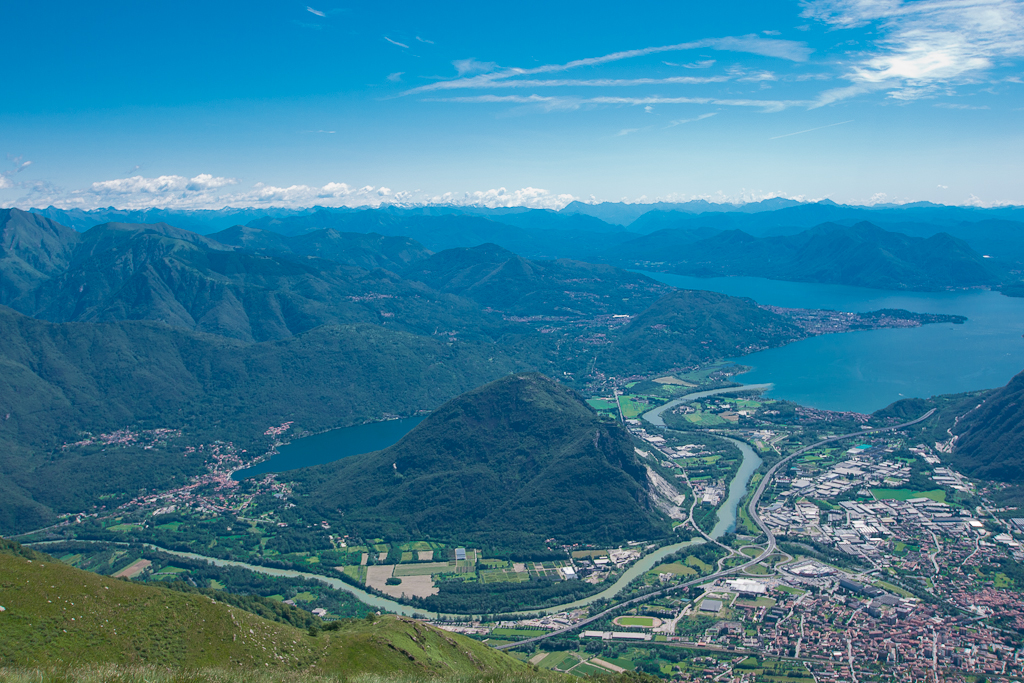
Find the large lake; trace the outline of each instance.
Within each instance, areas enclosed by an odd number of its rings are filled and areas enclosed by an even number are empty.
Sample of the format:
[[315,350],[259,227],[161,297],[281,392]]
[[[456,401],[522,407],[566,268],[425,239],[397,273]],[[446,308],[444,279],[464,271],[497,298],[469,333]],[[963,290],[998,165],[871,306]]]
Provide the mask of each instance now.
[[998,387],[1024,369],[1024,300],[982,290],[932,293],[901,293],[844,286],[785,282],[750,277],[702,278],[646,272],[652,278],[679,288],[708,290],[755,299],[758,303],[783,307],[828,309],[861,313],[884,308],[900,308],[916,312],[958,314],[969,318],[964,325],[936,324],[914,328],[877,330],[820,336],[733,360],[755,368],[738,379],[745,383],[774,383],[772,395],[823,409],[870,412],[905,397],[921,397]]
[[235,472],[232,478],[239,480],[266,473],[279,472],[331,462],[349,456],[380,450],[394,444],[423,420],[424,416],[372,423],[337,429],[299,439],[279,447],[277,454],[253,467]]

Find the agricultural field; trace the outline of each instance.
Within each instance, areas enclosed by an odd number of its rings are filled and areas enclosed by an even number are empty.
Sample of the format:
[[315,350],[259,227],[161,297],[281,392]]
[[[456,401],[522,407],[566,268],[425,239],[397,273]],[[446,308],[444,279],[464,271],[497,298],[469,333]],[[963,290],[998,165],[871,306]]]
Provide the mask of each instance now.
[[937,489],[926,491],[919,491],[908,489],[884,489],[878,488],[871,490],[872,495],[878,500],[894,500],[903,501],[918,498],[928,498],[936,502],[945,503],[946,491],[943,489]]
[[619,626],[628,627],[653,628],[661,624],[661,620],[653,617],[645,616],[623,616],[615,618],[613,622]]

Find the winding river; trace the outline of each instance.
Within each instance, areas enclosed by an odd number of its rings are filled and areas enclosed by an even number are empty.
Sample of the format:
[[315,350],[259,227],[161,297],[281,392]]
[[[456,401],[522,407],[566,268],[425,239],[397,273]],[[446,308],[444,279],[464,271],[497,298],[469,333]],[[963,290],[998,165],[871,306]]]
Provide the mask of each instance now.
[[[754,472],[760,467],[762,460],[747,443],[735,439],[719,436],[723,439],[735,445],[742,453],[742,464],[729,485],[729,495],[718,511],[718,520],[709,537],[716,539],[734,530],[736,525],[736,516],[739,505],[747,493],[747,487]],[[765,391],[772,388],[772,384],[752,384],[690,393],[647,412],[642,415],[644,420],[655,426],[662,427],[666,426],[662,417],[662,413],[679,405],[713,395],[754,391]]]
[[[339,579],[312,573],[259,566],[237,561],[212,558],[192,553],[171,550],[150,545],[156,550],[169,554],[197,560],[205,560],[217,566],[233,566],[272,576],[312,579],[323,583],[335,589],[348,592],[364,603],[379,609],[406,616],[422,615],[432,619],[443,617],[466,618],[471,615],[441,615],[405,605],[393,600],[374,595]],[[612,585],[601,592],[573,602],[537,610],[515,613],[516,617],[539,613],[552,614],[585,607],[598,600],[614,598],[634,580],[655,567],[665,558],[684,548],[705,543],[702,537],[662,547],[642,557],[626,570]],[[760,465],[761,460],[749,445],[737,440],[726,438],[741,450],[743,457],[741,466],[730,484],[728,497],[719,510],[717,523],[709,535],[716,539],[735,528],[737,508],[746,494],[750,478]],[[643,418],[654,425],[665,426],[660,414],[676,405],[711,395],[769,389],[771,384],[759,385],[748,385],[691,393],[644,414]]]

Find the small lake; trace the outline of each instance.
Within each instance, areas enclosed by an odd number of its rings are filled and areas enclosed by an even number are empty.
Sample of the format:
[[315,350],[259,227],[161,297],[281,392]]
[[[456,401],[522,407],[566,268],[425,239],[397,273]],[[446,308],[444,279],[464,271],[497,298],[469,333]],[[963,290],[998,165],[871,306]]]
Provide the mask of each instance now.
[[384,449],[396,443],[423,420],[426,416],[408,418],[372,423],[337,429],[299,439],[279,447],[277,454],[253,467],[235,472],[232,479],[240,480],[262,474],[280,472],[332,462],[345,457]]
[[935,324],[914,328],[876,330],[817,336],[782,347],[732,359],[754,369],[738,379],[745,383],[773,383],[772,395],[822,409],[872,412],[902,398],[921,397],[999,387],[1024,369],[1024,299],[1007,297],[995,292],[976,290],[952,292],[894,292],[836,285],[784,282],[751,277],[703,278],[648,272],[643,273],[673,287],[714,291],[750,298],[762,304],[796,308],[815,308],[863,313],[884,308],[898,308],[916,312],[965,315],[968,319],[964,325]]

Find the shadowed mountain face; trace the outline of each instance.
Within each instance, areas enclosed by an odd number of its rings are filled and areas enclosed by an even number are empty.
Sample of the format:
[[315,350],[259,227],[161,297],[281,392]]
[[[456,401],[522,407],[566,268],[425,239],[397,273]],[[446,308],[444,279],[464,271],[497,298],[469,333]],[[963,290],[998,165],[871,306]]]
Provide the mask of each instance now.
[[627,243],[608,253],[608,260],[619,265],[631,265],[702,277],[743,275],[783,280],[839,284],[889,290],[936,291],[953,287],[995,285],[1002,279],[999,270],[962,241],[943,232],[924,239],[887,231],[866,222],[850,227],[834,224],[824,224],[796,235],[758,238],[739,230],[729,230],[704,239],[695,239],[695,232],[667,230],[653,233]]
[[398,444],[381,452],[352,457],[294,473],[302,502],[339,525],[364,537],[432,538],[481,543],[488,547],[536,549],[553,536],[558,543],[615,543],[664,535],[668,526],[650,501],[646,469],[637,459],[629,434],[618,424],[602,421],[574,392],[540,374],[514,374],[463,395],[437,409]]
[[1007,385],[990,393],[978,407],[963,417],[958,426],[959,436],[953,456],[953,465],[959,470],[973,477],[1018,484],[1024,483],[1024,371],[1014,377]]

